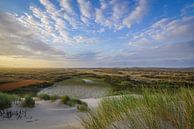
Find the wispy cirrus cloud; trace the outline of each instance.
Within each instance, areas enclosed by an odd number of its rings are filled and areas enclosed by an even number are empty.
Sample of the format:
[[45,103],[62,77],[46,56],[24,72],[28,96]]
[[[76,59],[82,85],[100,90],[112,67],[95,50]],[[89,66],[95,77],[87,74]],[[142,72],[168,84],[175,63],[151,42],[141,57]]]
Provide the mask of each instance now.
[[89,19],[90,20],[94,18],[94,11],[93,6],[90,1],[86,0],[77,0],[78,5],[80,12],[81,15],[80,16],[81,21],[85,24],[87,25],[89,23]]
[[192,16],[183,16],[183,17],[175,19],[173,18],[164,18],[159,20],[154,23],[149,27],[143,31],[142,32],[138,32],[132,35],[128,35],[130,39],[129,44],[129,45],[133,46],[146,45],[155,43],[157,45],[165,44],[169,43],[185,41],[193,40],[194,39],[193,34],[194,34],[194,30],[191,28],[194,28],[194,17]]
[[146,12],[148,7],[148,1],[146,0],[139,0],[138,4],[137,5],[133,11],[123,20],[123,24],[130,28],[132,24],[137,23],[135,22],[140,22],[140,21]]
[[23,26],[24,25],[19,22],[18,22],[15,16],[16,15],[14,15],[7,13],[0,13],[0,55],[4,55],[16,57],[20,57],[39,58],[46,58],[54,56],[55,57],[62,57],[64,58],[66,54],[63,51],[55,49],[54,47],[48,44],[37,38],[37,37],[32,30],[27,27]]
[[[51,47],[54,43],[61,44],[87,43],[96,43],[101,41],[96,37],[91,38],[88,34],[90,31],[100,33],[105,31],[104,27],[108,27],[110,29],[120,29],[124,27],[130,27],[126,24],[127,23],[123,24],[124,18],[127,14],[131,15],[130,12],[133,13],[135,12],[128,10],[127,5],[130,3],[126,1],[122,2],[117,0],[109,1],[99,1],[99,7],[94,6],[91,1],[85,0],[77,0],[76,3],[78,4],[73,6],[72,0],[61,0],[58,7],[53,3],[49,0],[40,0],[40,3],[44,8],[37,7],[36,5],[30,5],[29,8],[30,13],[24,13],[23,15],[13,14],[9,14],[13,16],[17,22],[16,25],[14,22],[12,26],[18,26],[19,23],[21,28],[26,28],[38,41],[51,44]],[[96,32],[94,27],[90,28],[90,24],[94,24],[94,23],[102,27],[98,29],[97,27]],[[141,0],[137,2],[137,8],[142,8],[143,6],[138,4],[143,2],[140,2],[146,0]],[[75,11],[76,6],[80,12],[80,14]],[[6,15],[4,16],[10,19],[10,16]],[[76,31],[81,31],[78,34]]]

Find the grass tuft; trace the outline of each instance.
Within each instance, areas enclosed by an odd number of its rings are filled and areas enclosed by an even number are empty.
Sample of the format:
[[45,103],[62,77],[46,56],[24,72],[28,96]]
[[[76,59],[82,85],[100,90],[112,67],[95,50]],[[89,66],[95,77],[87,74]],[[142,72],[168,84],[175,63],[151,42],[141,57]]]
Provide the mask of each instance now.
[[50,96],[51,103],[52,102],[54,102],[60,97],[56,95],[54,95]]
[[68,104],[66,103],[70,100],[69,96],[63,96],[61,98],[61,102],[64,104]]
[[127,95],[118,98],[104,99],[96,110],[89,111],[87,117],[82,119],[82,124],[85,129],[117,129],[121,128],[138,129],[190,129],[194,127],[194,91],[187,89],[181,89],[177,94],[171,94],[167,92],[161,91],[163,92],[151,92],[144,90],[143,97],[135,97]]
[[43,100],[50,100],[50,96],[47,94],[39,94],[38,97]]
[[1,93],[0,91],[0,110],[3,110],[7,108],[11,107],[11,102],[15,100],[19,100],[20,99],[19,96],[15,95],[11,95],[6,93]]
[[23,107],[27,107],[32,108],[35,106],[35,100],[29,95],[27,95],[24,99],[24,100],[22,104]]

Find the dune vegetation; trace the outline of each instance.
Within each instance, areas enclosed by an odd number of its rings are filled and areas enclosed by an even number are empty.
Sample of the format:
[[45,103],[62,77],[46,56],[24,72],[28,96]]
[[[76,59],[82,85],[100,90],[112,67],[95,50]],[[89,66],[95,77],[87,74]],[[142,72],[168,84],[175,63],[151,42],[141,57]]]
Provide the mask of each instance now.
[[22,103],[23,108],[24,107],[28,107],[31,108],[35,107],[35,100],[29,95],[25,97],[23,102]]
[[177,93],[173,94],[168,92],[162,91],[158,92],[152,92],[144,90],[144,91],[141,97],[135,97],[127,95],[124,95],[120,97],[110,99],[104,99],[96,110],[92,110],[88,113],[86,118],[82,118],[82,124],[85,129],[190,129],[194,128],[194,94],[193,90],[186,89],[182,89]]
[[[18,109],[35,107],[29,110],[30,113],[34,113],[50,115],[52,112],[54,117],[61,115],[62,119],[67,115],[70,117],[81,114],[80,121],[76,119],[75,121],[82,124],[82,127],[86,129],[192,129],[194,126],[194,69],[166,69],[130,68],[132,69],[124,68],[92,68],[90,69],[26,69],[0,70],[0,87],[8,84],[17,82],[19,80],[40,80],[41,83],[23,86],[12,90],[3,90],[0,94],[0,110],[14,109],[16,105],[12,106],[14,100],[19,100],[21,104],[17,106]],[[39,116],[40,120],[44,120],[43,116]],[[63,115],[59,112],[64,112],[64,117]],[[44,107],[39,111],[40,107]]]
[[7,108],[11,107],[12,101],[17,100],[21,99],[20,98],[20,97],[16,95],[12,95],[4,93],[1,93],[0,91],[0,110],[3,110]]
[[87,78],[87,79],[83,77],[76,77],[69,79],[56,83],[51,87],[45,88],[41,90],[38,94],[42,94],[57,95],[61,96],[66,95],[71,96],[69,97],[80,98],[84,98],[97,97],[101,97],[107,95],[111,90],[110,84],[106,83],[103,79],[91,78]]

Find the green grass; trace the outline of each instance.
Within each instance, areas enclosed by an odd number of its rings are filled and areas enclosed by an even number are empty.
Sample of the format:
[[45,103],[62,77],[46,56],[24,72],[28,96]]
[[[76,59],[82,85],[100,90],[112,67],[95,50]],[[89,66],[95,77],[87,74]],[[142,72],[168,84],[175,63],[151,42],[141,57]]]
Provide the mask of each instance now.
[[50,96],[47,94],[39,94],[38,97],[43,100],[50,100]]
[[82,101],[78,99],[69,99],[66,104],[72,107],[77,105],[82,104]]
[[7,108],[11,107],[11,102],[15,100],[19,100],[20,98],[16,95],[12,95],[4,93],[1,93],[0,91],[0,110],[3,110]]
[[[101,87],[108,86],[108,87],[111,86],[107,83],[103,81],[105,80],[96,78],[88,77],[73,77],[73,78],[65,80],[60,83],[64,84],[69,85],[74,85],[89,86],[103,86]],[[82,79],[86,79],[94,81],[92,82],[94,83],[84,83],[86,82]]]
[[58,98],[59,100],[59,96],[55,95],[54,95],[50,96],[50,98],[51,102],[55,102]]
[[83,112],[84,111],[88,111],[89,109],[87,103],[84,102],[78,99],[72,98],[71,98],[68,96],[63,96],[62,95],[61,100],[62,103],[71,107],[75,107],[76,105],[77,110]]
[[27,95],[24,99],[24,100],[22,104],[23,107],[27,107],[32,108],[35,106],[35,100],[29,95]]
[[63,96],[61,98],[61,102],[64,104],[68,104],[66,103],[70,100],[69,96]]
[[[47,94],[39,94],[39,95],[38,97],[43,100],[51,100],[51,102],[53,102],[57,100],[58,99],[59,99],[62,101],[60,102],[71,107],[79,106],[76,108],[80,111],[86,111],[88,107],[87,104],[87,103],[81,101],[81,100],[73,98],[68,97],[70,96],[64,95],[66,96],[61,96],[61,97],[56,95],[50,96]],[[28,102],[23,103],[26,105],[27,108],[29,104],[28,103]],[[30,97],[27,97],[26,96],[25,101],[30,99],[28,98]]]
[[186,89],[182,89],[175,94],[171,94],[167,92],[155,92],[143,91],[143,97],[134,97],[126,95],[119,98],[105,99],[101,102],[100,106],[95,110],[90,110],[86,118],[82,118],[82,124],[85,129],[117,129],[121,128],[138,129],[192,129],[194,126],[194,94],[193,90]]
[[[111,90],[111,86],[102,79],[91,78],[87,77],[75,77],[73,78],[56,83],[55,83],[53,87],[47,88],[44,89],[39,92],[39,94],[46,94],[53,95],[57,94],[59,96],[67,95],[72,98],[78,98],[82,99],[84,98],[99,97],[106,96]],[[94,81],[91,83],[87,83],[82,79],[88,79]]]
[[89,111],[89,109],[87,103],[83,102],[81,104],[77,105],[77,110],[81,112]]

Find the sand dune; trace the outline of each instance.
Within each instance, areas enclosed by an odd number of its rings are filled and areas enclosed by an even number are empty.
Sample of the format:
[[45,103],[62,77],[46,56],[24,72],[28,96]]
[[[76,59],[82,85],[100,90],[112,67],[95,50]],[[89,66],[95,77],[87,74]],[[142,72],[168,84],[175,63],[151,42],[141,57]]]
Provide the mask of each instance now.
[[[36,107],[31,109],[27,109],[27,118],[19,120],[14,119],[8,120],[9,119],[4,120],[0,120],[0,128],[3,129],[47,129],[63,129],[71,127],[79,129],[81,129],[81,126],[78,119],[78,116],[82,115],[84,113],[77,112],[76,108],[75,107],[71,108],[66,106],[62,104],[58,101],[51,103],[53,102],[47,101],[37,101],[36,103]],[[20,108],[15,106],[11,108],[14,110],[16,110]]]
[[[55,102],[38,100],[36,98],[36,107],[31,109],[27,109],[27,113],[28,119],[16,120],[17,119],[7,120],[0,120],[0,129],[48,129],[67,129],[71,128],[76,129],[82,129],[79,119],[79,117],[84,116],[85,113],[78,112],[76,108],[77,107],[69,107],[65,105],[60,103],[60,99]],[[80,99],[83,101],[87,103],[89,107],[95,109],[98,105],[102,99],[117,98],[123,97],[121,96],[123,95],[119,95],[117,96],[113,96],[100,98],[96,98]],[[13,106],[12,109],[13,110],[19,109],[21,107]],[[137,97],[141,97],[143,96],[133,94],[130,96]]]

